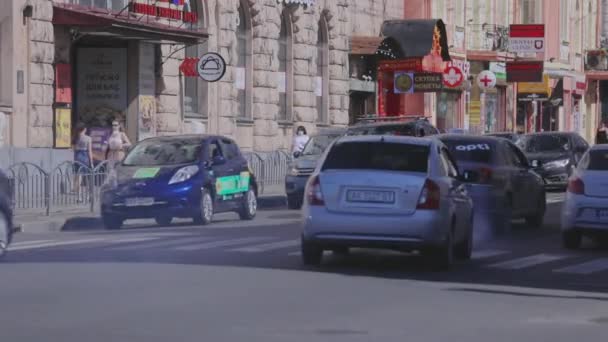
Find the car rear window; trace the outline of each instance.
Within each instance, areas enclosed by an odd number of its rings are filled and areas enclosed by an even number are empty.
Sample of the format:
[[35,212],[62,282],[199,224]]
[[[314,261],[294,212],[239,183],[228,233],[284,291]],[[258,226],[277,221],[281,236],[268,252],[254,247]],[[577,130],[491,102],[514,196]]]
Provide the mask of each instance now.
[[366,127],[358,127],[349,129],[347,135],[383,135],[406,136],[416,136],[415,128],[415,124],[401,124],[399,125],[386,125]]
[[428,166],[429,147],[418,145],[397,143],[375,142],[345,142],[337,144],[330,150],[322,168],[323,170],[338,169],[359,169],[382,170],[414,172],[427,172]]
[[493,142],[480,140],[479,141],[471,140],[443,140],[443,142],[448,148],[454,158],[458,161],[489,163],[492,159],[492,157],[495,152],[495,146]]
[[587,169],[590,170],[608,170],[608,150],[595,150],[589,152],[589,163]]

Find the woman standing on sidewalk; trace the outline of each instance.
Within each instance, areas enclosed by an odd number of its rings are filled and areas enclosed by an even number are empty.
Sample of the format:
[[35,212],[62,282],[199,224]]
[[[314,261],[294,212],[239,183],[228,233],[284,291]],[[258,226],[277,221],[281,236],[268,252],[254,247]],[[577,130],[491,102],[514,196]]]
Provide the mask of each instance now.
[[109,167],[112,168],[125,157],[125,150],[131,146],[131,142],[123,131],[118,121],[112,121],[112,133],[108,140],[108,146],[106,154],[106,160],[108,160]]
[[90,173],[93,164],[92,157],[92,139],[86,134],[87,130],[86,126],[82,122],[76,125],[76,136],[74,144],[74,168],[75,180],[74,184],[76,193],[80,193],[80,188],[83,178],[82,176]]
[[608,130],[604,122],[601,122],[599,127],[596,133],[595,144],[608,144]]

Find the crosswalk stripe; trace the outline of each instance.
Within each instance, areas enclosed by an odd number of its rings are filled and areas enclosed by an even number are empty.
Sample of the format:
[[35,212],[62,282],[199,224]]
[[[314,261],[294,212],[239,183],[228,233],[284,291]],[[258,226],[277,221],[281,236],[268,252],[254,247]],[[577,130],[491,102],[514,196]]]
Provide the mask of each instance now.
[[566,273],[586,275],[597,272],[605,271],[608,270],[608,258],[600,258],[587,262],[558,269],[554,270],[554,272],[559,273]]
[[527,257],[519,258],[503,262],[492,264],[486,267],[505,269],[517,270],[546,263],[555,261],[566,258],[567,256],[562,255],[540,254],[529,256]]
[[56,241],[45,243],[41,243],[32,245],[18,246],[9,246],[9,251],[25,250],[30,249],[34,249],[52,247],[58,247],[77,244],[81,244],[93,242],[97,242],[106,240],[101,238],[95,238],[93,239],[67,240],[68,241]]
[[193,240],[192,238],[168,239],[164,239],[158,242],[159,238],[154,238],[154,241],[147,243],[146,242],[138,244],[137,243],[117,246],[106,248],[107,250],[116,251],[120,251],[138,249],[147,249],[156,248],[169,247],[177,245],[182,245],[185,243],[206,241],[208,238],[200,237]]
[[250,237],[248,238],[244,238],[214,241],[203,243],[185,246],[174,248],[174,250],[185,251],[189,251],[202,250],[221,247],[227,247],[254,242],[272,239],[271,237]]
[[250,253],[263,252],[280,249],[297,246],[300,244],[300,240],[289,240],[285,241],[272,242],[258,245],[246,247],[229,250],[235,252],[243,252]]
[[19,246],[34,245],[56,241],[57,240],[35,240],[33,241],[12,242],[11,245],[11,246],[15,247]]
[[491,250],[486,250],[474,251],[471,256],[471,259],[476,260],[489,258],[509,253],[508,251],[498,250],[493,250],[489,249]]

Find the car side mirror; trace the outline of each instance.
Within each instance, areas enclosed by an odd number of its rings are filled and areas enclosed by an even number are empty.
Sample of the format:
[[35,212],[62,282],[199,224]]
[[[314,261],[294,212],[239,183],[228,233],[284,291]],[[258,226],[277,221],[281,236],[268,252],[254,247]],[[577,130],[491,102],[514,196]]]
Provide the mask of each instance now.
[[296,159],[300,157],[301,156],[301,152],[297,151],[293,152],[293,157]]
[[479,174],[476,172],[470,170],[466,170],[459,174],[458,179],[463,182],[474,182],[478,181],[479,177]]
[[212,161],[214,166],[222,165],[226,163],[226,161],[224,157],[222,156],[215,156]]

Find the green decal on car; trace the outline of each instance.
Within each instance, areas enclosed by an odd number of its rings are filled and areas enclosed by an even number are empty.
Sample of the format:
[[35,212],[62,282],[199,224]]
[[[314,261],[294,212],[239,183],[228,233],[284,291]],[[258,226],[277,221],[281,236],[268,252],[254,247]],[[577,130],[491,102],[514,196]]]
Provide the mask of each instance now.
[[234,194],[245,192],[249,190],[250,178],[250,172],[241,172],[239,175],[220,177],[216,180],[216,193],[221,196],[229,195]]
[[141,168],[137,170],[133,176],[134,179],[141,179],[152,178],[156,176],[160,170],[161,169],[157,167],[155,168]]

